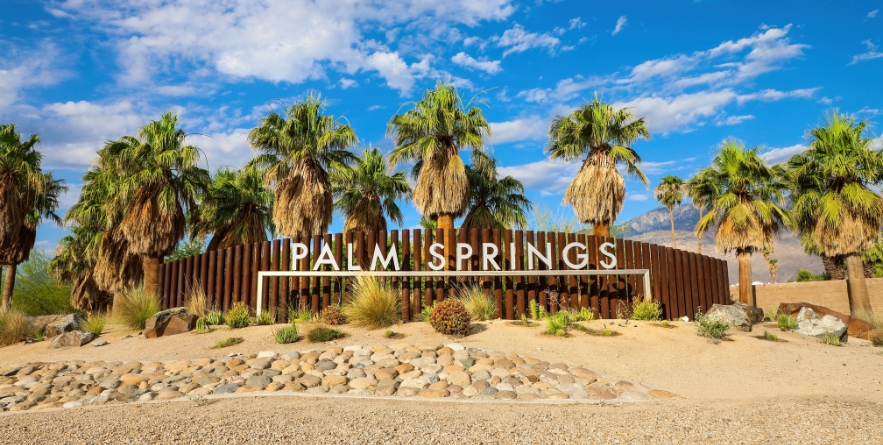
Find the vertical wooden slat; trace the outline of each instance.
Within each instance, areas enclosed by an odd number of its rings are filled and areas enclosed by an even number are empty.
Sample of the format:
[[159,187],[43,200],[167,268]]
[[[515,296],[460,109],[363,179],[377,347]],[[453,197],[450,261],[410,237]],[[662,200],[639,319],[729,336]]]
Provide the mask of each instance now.
[[171,270],[170,291],[168,296],[168,300],[166,303],[166,307],[169,308],[173,307],[176,302],[179,284],[180,277],[179,276],[179,270],[180,266],[179,261],[173,261],[169,263]]
[[200,272],[200,283],[202,292],[207,295],[208,289],[208,284],[209,256],[208,252],[201,253]]
[[[424,263],[426,271],[430,271],[429,263],[433,262],[434,258],[430,254],[430,247],[434,242],[434,232],[430,229],[424,229],[423,263]],[[434,298],[435,290],[435,284],[434,279],[427,277],[425,280],[425,286],[423,307],[431,307]]]
[[729,290],[730,286],[729,271],[728,265],[725,260],[721,260],[722,264],[722,268],[721,268],[723,280],[723,291],[726,296],[726,301],[728,305],[730,301]]
[[[334,246],[334,257],[336,263],[341,270],[345,270],[345,266],[342,264],[344,251],[343,244],[343,233],[335,233],[333,238]],[[338,277],[334,283],[333,304],[342,305],[342,280]]]
[[[249,267],[249,264],[245,264],[245,268],[249,268],[248,276],[251,284],[248,290],[248,300],[250,305],[256,306],[257,298],[257,293],[258,273],[261,269],[261,254],[262,242],[257,242],[250,245],[245,246],[244,249],[251,250],[251,262]],[[263,298],[264,304],[266,304],[266,287],[264,287],[265,294]]]
[[713,289],[713,264],[712,259],[706,256],[699,255],[703,265],[703,271],[701,277],[704,282],[704,299],[706,307],[710,308],[715,302],[713,296],[714,296]]
[[692,297],[693,307],[693,311],[697,311],[701,308],[702,312],[707,312],[708,308],[703,306],[702,305],[702,284],[699,275],[698,255],[693,253],[688,252],[687,254],[690,262],[690,278],[693,292]]
[[[269,271],[271,266],[272,250],[272,241],[265,241],[260,243],[259,259],[259,271]],[[266,310],[270,305],[270,300],[271,290],[269,285],[270,283],[270,277],[265,277],[262,280],[261,310]]]
[[[634,250],[634,242],[630,240],[623,240],[624,252],[624,267],[620,268],[631,269],[636,269]],[[635,275],[625,275],[626,290],[626,297],[630,302],[636,295],[637,280]],[[628,302],[624,303],[628,305]]]
[[[280,309],[277,314],[277,322],[287,322],[288,320],[287,313],[290,302],[291,295],[290,288],[290,277],[282,277],[280,285],[280,295],[281,299],[280,304]],[[280,264],[280,270],[287,271],[291,271],[291,240],[288,238],[284,238],[281,245]]]
[[209,254],[209,276],[208,280],[209,286],[208,290],[212,303],[212,307],[220,310],[224,310],[223,304],[223,300],[219,297],[218,286],[217,284],[219,275],[218,260],[218,251],[211,251]]
[[[322,284],[322,307],[327,307],[332,304],[331,299],[331,278],[326,276],[321,278]],[[331,249],[333,234],[328,233],[323,236],[323,246],[329,246]],[[321,270],[326,271],[330,271],[333,269],[328,265],[324,265]],[[314,261],[319,258],[321,251],[319,251],[315,254]]]
[[678,277],[680,272],[678,259],[673,249],[669,247],[665,247],[664,256],[668,265],[666,277],[667,277],[669,306],[670,306],[674,318],[679,318],[683,316],[683,310],[678,302],[682,299],[681,294],[683,290],[681,281]]
[[[422,233],[420,229],[413,230],[413,271],[419,271],[424,270],[423,244]],[[419,277],[415,277],[413,281],[412,294],[412,312],[414,320],[419,320],[419,315],[422,309],[421,299],[423,295],[422,291],[423,287],[423,278]],[[427,235],[430,233],[426,231]]]
[[[402,318],[403,322],[409,322],[411,317],[411,277],[405,276],[401,280],[402,306]],[[405,273],[411,271],[411,261],[412,257],[410,249],[410,240],[411,234],[409,229],[403,229],[401,233],[401,246],[402,268]]]
[[[382,257],[386,258],[385,257],[388,252],[387,247],[387,231],[377,231],[377,245],[380,249]],[[391,288],[394,290],[397,284],[397,278],[395,277],[390,278],[392,279],[386,278],[382,280],[390,284]],[[383,265],[380,260],[378,263],[378,270],[388,270]],[[390,241],[394,243],[397,241],[393,237]]]
[[231,298],[233,302],[241,302],[248,307],[251,307],[249,299],[241,293],[242,286],[243,266],[243,245],[237,245],[233,247],[234,255],[233,253],[232,287]]
[[[558,311],[558,308],[566,308],[569,297],[569,277],[565,276],[560,276],[556,278],[559,284],[558,297],[554,303],[555,307],[549,309],[554,313]],[[561,231],[558,235],[558,266],[560,270],[566,270],[570,269],[564,261],[565,257],[564,253],[564,249],[568,243],[566,238],[567,234]]]
[[[640,268],[650,270],[652,266],[649,247],[646,243],[636,242],[635,247],[636,254],[639,256]],[[651,281],[651,287],[645,290],[643,277],[639,276],[638,279],[638,288],[642,299],[646,297],[649,293],[653,298],[655,300],[659,300],[652,291],[652,278]]]
[[[278,317],[279,301],[280,280],[277,275],[276,277],[271,277],[269,281],[270,295],[268,302],[268,310],[275,311]],[[269,252],[270,256],[270,271],[279,271],[281,258],[281,239],[274,239],[271,243],[271,248]]]
[[186,299],[189,294],[192,285],[193,263],[193,256],[184,259],[183,286],[183,292],[179,295],[177,305],[175,306],[183,306]]
[[[448,266],[444,269],[449,269],[453,264],[449,257],[451,250],[450,245],[453,240],[451,240],[452,231],[446,234],[444,229],[437,229],[435,242],[444,245],[445,247],[444,251],[446,260]],[[441,277],[437,278],[435,283],[436,287],[435,289],[436,301],[439,302],[443,301],[445,297],[445,279]]]
[[[353,231],[347,231],[344,235],[346,246],[344,246],[344,258],[348,258],[346,260],[342,260],[343,262],[341,266],[343,270],[348,270],[349,266],[349,255],[353,255],[353,258],[356,258],[355,254],[354,233]],[[344,277],[344,285],[342,291],[343,302],[348,303],[351,301],[351,277]],[[351,248],[353,252],[352,254],[348,253]]]
[[[320,298],[320,280],[315,276],[311,276],[309,280],[311,301],[311,310],[313,314],[319,314],[322,308]],[[321,250],[321,245],[322,235],[314,235],[311,240],[309,252],[307,256],[307,267],[312,271],[312,263],[318,256]]]
[[[576,310],[579,305],[579,277],[571,275],[573,276],[568,277],[568,290],[569,298],[567,302],[567,308],[571,310]],[[577,263],[576,258],[577,253],[576,249],[572,249],[568,256],[569,260],[573,263]],[[567,234],[567,244],[577,242],[577,238],[576,234],[571,233]]]
[[[299,280],[299,284],[298,288],[300,305],[300,309],[309,309],[312,311],[309,286],[310,278],[309,276],[301,276]],[[299,242],[305,245],[308,251],[307,255],[299,260],[298,270],[305,271],[310,271],[310,265],[309,263],[310,257],[309,253],[310,237],[306,235],[299,237]],[[314,312],[313,310],[312,315],[319,315]]]
[[162,309],[166,309],[165,303],[166,297],[166,285],[167,281],[166,276],[167,266],[166,268],[166,263],[160,263],[158,267],[158,272],[157,295],[162,306]]
[[[468,237],[468,242],[472,250],[472,254],[470,257],[468,270],[473,270],[475,271],[480,270],[479,257],[480,252],[479,237],[479,230],[474,228],[469,230]],[[471,281],[470,285],[477,286],[485,281],[480,277],[471,277],[470,281]]]
[[[525,291],[526,283],[523,276],[517,276],[517,273],[515,278],[516,298],[516,316],[520,319],[525,312],[526,299]],[[524,258],[524,232],[521,230],[515,230],[515,270],[519,271],[523,271],[525,267]]]
[[[616,278],[616,296],[617,300],[611,306],[612,318],[618,318],[620,314],[622,305],[627,304],[626,301],[628,297],[628,284],[626,275],[618,275]],[[617,269],[623,269],[627,266],[625,262],[626,257],[625,242],[620,238],[615,239],[617,264]]]
[[243,301],[245,305],[251,308],[256,308],[256,297],[252,298],[252,294],[257,292],[251,290],[252,260],[252,246],[249,244],[236,247],[242,247],[241,257],[242,257],[241,265],[235,267],[237,275],[241,275],[241,282],[238,286],[234,284],[235,292],[239,295],[239,300]]
[[677,253],[680,259],[681,272],[679,275],[679,280],[683,282],[684,289],[683,294],[682,301],[679,305],[683,304],[683,313],[691,318],[692,320],[695,313],[695,307],[693,307],[693,294],[694,290],[691,278],[690,262],[687,251],[677,250]]
[[[589,303],[595,318],[601,318],[600,305],[600,295],[603,277],[599,275],[592,277],[592,283],[589,289],[590,303]],[[598,237],[589,234],[587,241],[587,251],[589,255],[589,264],[588,268],[591,270],[600,270],[599,262],[599,244]]]
[[[548,312],[548,280],[546,276],[537,277],[537,289],[539,302],[538,303],[539,307]],[[537,249],[544,254],[546,253],[546,233],[542,231],[536,232],[537,244]],[[537,270],[547,270],[546,266],[544,262],[537,260]]]
[[691,320],[693,315],[688,315],[688,311],[686,304],[686,297],[687,289],[685,281],[683,279],[684,270],[683,269],[683,260],[678,249],[671,249],[670,262],[671,281],[674,290],[671,297],[671,304],[676,310],[676,317],[681,318],[687,314]]
[[160,267],[161,267],[162,286],[159,287],[160,291],[160,301],[163,309],[168,309],[168,300],[170,284],[170,276],[171,278],[169,263],[162,263]]
[[[493,276],[494,287],[493,292],[494,293],[495,311],[495,317],[502,319],[504,314],[503,303],[503,295],[502,276]],[[496,257],[496,263],[502,268],[504,267],[503,252],[502,248],[501,233],[500,229],[493,229],[491,232],[492,242],[497,248],[498,255]]]
[[234,248],[228,248],[224,250],[224,287],[223,294],[226,308],[232,307],[233,302],[232,297],[233,290],[232,286],[234,258]]
[[[537,281],[535,276],[527,276],[527,297],[524,304],[529,305],[531,301],[536,305],[537,297]],[[532,245],[536,248],[537,246],[534,231],[526,231],[526,244],[524,248],[525,260],[525,270],[527,270],[528,260],[528,252],[527,245]],[[535,261],[534,268],[537,267]]]
[[[589,276],[583,275],[577,278],[579,285],[579,308],[586,308],[590,307],[590,297],[589,288],[591,284]],[[588,242],[585,234],[579,233],[581,234],[577,234],[576,240],[583,246],[587,246]],[[583,269],[589,269],[588,263]]]
[[189,287],[189,291],[187,297],[187,299],[191,298],[192,294],[197,288],[201,287],[201,283],[199,279],[200,275],[201,261],[201,255],[197,254],[192,256],[193,260],[193,271],[190,280],[191,284]]
[[660,301],[663,308],[663,317],[666,319],[674,319],[669,302],[668,281],[668,264],[664,246],[654,245],[649,245],[651,253],[651,263],[654,269],[651,272],[651,278],[656,300]]
[[[506,319],[514,319],[514,298],[513,298],[515,283],[513,276],[513,275],[507,275],[505,279],[506,286],[505,297],[506,306],[505,309]],[[512,256],[510,252],[514,250],[513,241],[513,232],[509,230],[504,231],[505,249],[504,261],[506,265],[503,269],[509,271],[515,270],[515,264],[511,261]]]
[[[557,301],[560,290],[560,286],[559,277],[553,274],[549,274],[547,280],[549,290],[547,298],[547,311],[551,314],[557,313]],[[560,247],[558,244],[557,232],[548,232],[546,236],[547,242],[551,243],[551,256],[550,261],[552,265],[551,270],[559,269]]]
[[[481,229],[479,236],[480,239],[477,244],[478,246],[478,263],[475,267],[475,270],[482,270],[485,261],[484,248],[484,243],[492,243],[493,241],[490,229]],[[486,297],[493,299],[493,276],[485,276],[482,280],[483,291]]]

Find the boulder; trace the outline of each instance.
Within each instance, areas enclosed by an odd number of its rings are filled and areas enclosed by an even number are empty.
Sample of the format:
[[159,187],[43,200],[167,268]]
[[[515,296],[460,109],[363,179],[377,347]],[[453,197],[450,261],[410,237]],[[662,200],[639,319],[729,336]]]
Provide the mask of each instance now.
[[870,334],[875,330],[874,326],[860,319],[820,306],[808,303],[780,303],[778,310],[777,315],[790,315],[796,318],[802,308],[810,308],[817,314],[823,317],[829,315],[838,318],[848,326],[847,332],[849,336],[863,339],[870,340]]
[[732,306],[737,306],[745,312],[752,324],[760,323],[764,321],[765,315],[763,309],[740,302],[734,302]]
[[752,324],[751,320],[745,311],[740,306],[734,305],[724,305],[714,304],[710,310],[705,315],[705,319],[711,321],[718,321],[730,324],[733,327],[745,331],[750,332],[752,328]]
[[47,337],[55,337],[67,332],[70,332],[78,329],[80,322],[86,320],[81,314],[75,313],[63,317],[59,320],[46,325],[46,333]]
[[146,321],[145,325],[144,336],[147,338],[155,338],[163,336],[174,335],[190,331],[194,328],[197,318],[195,315],[186,313],[186,309],[182,307],[161,311]]
[[814,337],[823,338],[825,334],[832,334],[844,342],[848,340],[848,326],[840,319],[831,315],[820,316],[812,308],[804,307],[799,312],[796,318],[798,325],[795,332]]
[[50,348],[75,347],[83,346],[98,337],[95,334],[78,330],[72,330],[74,331],[65,332],[55,337],[50,344]]

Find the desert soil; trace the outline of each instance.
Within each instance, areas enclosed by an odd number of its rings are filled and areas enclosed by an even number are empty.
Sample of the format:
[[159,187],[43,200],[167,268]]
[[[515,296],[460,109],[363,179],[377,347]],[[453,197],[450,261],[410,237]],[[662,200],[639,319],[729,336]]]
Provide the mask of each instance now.
[[[277,395],[223,397],[201,407],[188,400],[0,414],[0,443],[271,443],[284,440],[305,443],[789,443],[883,443],[883,350],[855,338],[842,347],[827,346],[817,339],[782,331],[770,323],[755,325],[753,332],[732,331],[732,340],[713,345],[697,335],[693,324],[677,322],[672,330],[647,322],[605,322],[623,335],[616,337],[594,337],[575,331],[570,339],[543,335],[540,327],[527,328],[494,321],[477,324],[472,335],[455,340],[435,333],[427,323],[411,323],[392,327],[405,338],[388,340],[379,332],[343,326],[346,338],[335,341],[335,346],[430,342],[451,343],[525,355],[552,362],[560,362],[675,393],[680,398],[630,404],[591,404],[484,401],[472,402],[355,398],[345,396]],[[232,352],[251,354],[262,351],[319,350],[330,344],[309,344],[305,340],[286,346],[274,342],[270,325],[230,331],[224,328],[208,334],[187,334],[148,340],[118,327],[101,336],[109,345],[61,350],[48,350],[48,343],[20,344],[0,349],[0,367],[33,362],[116,360],[158,361],[223,357]],[[210,349],[219,340],[232,335],[244,338],[244,343],[223,349]],[[766,329],[788,342],[772,342],[760,339]],[[592,321],[590,327],[602,329],[602,321]]]

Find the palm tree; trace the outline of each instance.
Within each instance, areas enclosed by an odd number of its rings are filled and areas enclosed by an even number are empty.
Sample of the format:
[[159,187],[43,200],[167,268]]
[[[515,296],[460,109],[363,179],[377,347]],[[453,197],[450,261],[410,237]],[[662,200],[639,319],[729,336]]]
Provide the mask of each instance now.
[[547,149],[552,159],[562,159],[566,161],[574,161],[584,157],[581,167],[565,194],[562,202],[572,205],[581,222],[593,225],[595,236],[610,236],[610,226],[615,220],[623,205],[625,194],[625,181],[615,166],[622,164],[626,167],[628,174],[635,176],[648,186],[649,182],[637,165],[642,160],[630,146],[641,136],[647,141],[651,136],[643,118],[636,118],[627,108],[615,110],[612,105],[600,102],[596,96],[591,102],[567,116],[556,116],[552,121],[549,132],[550,138]]
[[50,262],[50,269],[59,281],[71,284],[71,304],[80,310],[93,311],[105,310],[111,304],[113,293],[100,288],[95,278],[95,262],[92,244],[97,234],[87,228],[75,224],[71,229],[71,234],[67,235],[60,240],[56,255]]
[[247,167],[242,170],[234,171],[225,169],[218,171],[200,201],[198,206],[191,211],[191,239],[202,239],[209,235],[213,235],[207,246],[208,251],[219,250],[242,244],[249,244],[268,240],[267,231],[276,232],[272,220],[273,192],[264,187],[264,174],[253,167]]
[[168,111],[159,120],[148,123],[140,129],[135,137],[127,136],[108,143],[104,149],[106,161],[114,166],[113,170],[120,175],[115,200],[126,204],[118,227],[119,231],[114,233],[114,239],[128,242],[127,251],[142,256],[143,284],[145,292],[156,294],[158,282],[158,269],[163,257],[175,251],[179,241],[184,238],[186,225],[185,210],[194,208],[198,194],[203,193],[211,178],[207,171],[197,166],[201,152],[197,147],[185,144],[187,134],[178,127],[177,115]]
[[827,117],[826,125],[811,130],[809,149],[789,160],[788,165],[791,175],[794,199],[793,215],[801,235],[812,238],[812,243],[828,256],[844,255],[847,269],[850,309],[854,312],[871,310],[861,255],[878,241],[883,223],[883,198],[871,188],[883,181],[883,152],[872,149],[872,140],[864,135],[868,123],[840,114],[836,110]]
[[342,170],[335,176],[332,187],[333,194],[338,198],[333,206],[346,216],[344,231],[371,231],[386,230],[388,217],[398,225],[403,224],[403,215],[395,201],[399,199],[407,199],[412,190],[403,172],[391,174],[387,171],[387,164],[382,153],[376,148],[364,149],[363,156],[354,158],[352,170]]
[[510,229],[514,226],[525,227],[527,223],[526,212],[532,208],[530,201],[525,197],[523,184],[518,180],[510,176],[500,177],[497,171],[495,159],[487,157],[485,161],[473,166],[466,166],[466,171],[468,182],[470,206],[461,228],[494,229]]
[[753,252],[772,247],[774,237],[790,220],[787,212],[780,207],[787,185],[784,180],[784,170],[778,166],[771,166],[758,155],[759,148],[746,149],[742,142],[731,139],[723,141],[711,165],[700,172],[708,183],[701,197],[709,203],[708,213],[696,224],[696,236],[701,238],[710,228],[715,228],[715,240],[718,249],[727,253],[735,250],[739,264],[739,301],[749,303],[751,280],[750,257]]
[[466,212],[469,206],[468,178],[464,164],[459,154],[460,149],[472,149],[473,154],[483,152],[485,139],[491,135],[491,129],[480,108],[476,106],[470,108],[472,101],[464,104],[455,87],[440,79],[433,90],[427,90],[421,100],[415,103],[413,109],[393,117],[388,124],[388,133],[394,138],[395,148],[389,155],[389,165],[395,165],[405,160],[422,161],[413,196],[414,202],[424,219],[437,220],[439,229],[453,230],[453,220]]
[[677,248],[675,232],[675,225],[673,215],[673,208],[681,203],[687,190],[687,186],[680,177],[673,175],[667,175],[662,178],[659,185],[655,189],[655,197],[669,210],[673,248]]
[[333,199],[329,175],[337,170],[348,169],[347,165],[355,156],[347,149],[357,143],[357,137],[352,128],[331,116],[323,115],[327,106],[320,96],[311,94],[305,100],[297,102],[287,109],[283,116],[274,111],[261,120],[260,126],[251,130],[248,139],[254,150],[262,152],[250,163],[266,172],[266,184],[274,189],[275,197],[272,218],[278,232],[287,237],[298,237],[324,234],[333,219]]
[[[700,221],[702,219],[705,210],[709,203],[706,197],[714,195],[714,191],[711,186],[706,177],[699,173],[689,179],[686,184],[686,191],[691,200],[692,205],[698,209]],[[697,252],[702,255],[702,237],[697,235]]]

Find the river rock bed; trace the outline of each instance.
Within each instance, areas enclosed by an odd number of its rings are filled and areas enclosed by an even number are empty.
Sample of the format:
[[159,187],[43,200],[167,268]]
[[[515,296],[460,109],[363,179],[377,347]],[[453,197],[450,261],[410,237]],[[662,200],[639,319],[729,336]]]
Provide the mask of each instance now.
[[448,344],[403,344],[373,347],[360,346],[330,347],[321,350],[276,352],[266,351],[246,356],[236,354],[218,359],[208,358],[170,362],[74,361],[50,363],[33,363],[0,369],[0,411],[14,411],[190,398],[197,401],[215,395],[265,391],[272,392],[285,391],[319,394],[467,399],[499,399],[525,402],[544,399],[572,399],[588,401],[635,402],[658,398],[671,398],[673,394],[639,384],[613,378],[585,369],[519,355],[466,347],[454,343]]

